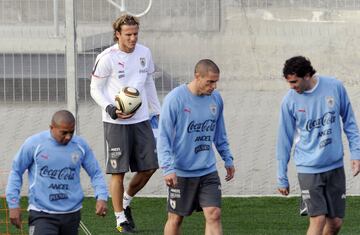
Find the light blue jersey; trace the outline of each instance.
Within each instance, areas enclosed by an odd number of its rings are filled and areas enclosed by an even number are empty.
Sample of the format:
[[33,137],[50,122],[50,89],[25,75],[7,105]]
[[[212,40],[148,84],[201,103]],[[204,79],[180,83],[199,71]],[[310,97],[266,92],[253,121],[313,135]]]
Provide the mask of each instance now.
[[80,137],[74,135],[67,145],[59,144],[51,135],[49,130],[32,136],[28,138],[17,153],[13,162],[12,168],[10,173],[6,190],[6,197],[9,208],[19,208],[20,192],[22,185],[22,174],[28,169],[29,185],[28,193],[29,201],[29,208],[50,213],[65,213],[77,211],[82,208],[83,192],[80,182],[80,170],[82,166],[91,178],[91,182],[94,189],[96,198],[107,201],[108,193],[105,180],[98,163],[95,158],[92,151],[85,141]]
[[278,162],[278,187],[285,188],[289,186],[287,174],[287,168],[293,143],[294,143],[294,159],[298,173],[320,173],[335,169],[343,166],[343,150],[341,122],[343,125],[343,129],[349,142],[351,155],[351,159],[360,159],[360,137],[354,114],[346,91],[342,83],[333,78],[319,76],[315,87],[310,91],[299,94],[294,90],[290,90],[282,101],[279,124],[279,128],[276,153]]
[[205,175],[216,171],[216,160],[212,145],[214,145],[225,163],[226,167],[233,166],[233,158],[230,151],[226,133],[223,115],[223,102],[221,96],[216,90],[209,96],[198,96],[192,94],[185,84],[176,88],[165,97],[160,117],[159,128],[159,135],[157,145],[159,163],[165,176],[174,172],[181,177],[196,177]]

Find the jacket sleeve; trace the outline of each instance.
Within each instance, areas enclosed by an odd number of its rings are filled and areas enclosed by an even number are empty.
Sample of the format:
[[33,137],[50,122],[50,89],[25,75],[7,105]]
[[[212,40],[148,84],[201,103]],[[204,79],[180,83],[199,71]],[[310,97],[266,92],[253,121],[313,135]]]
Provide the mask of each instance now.
[[108,192],[104,175],[92,151],[86,143],[82,145],[85,152],[84,157],[85,155],[82,165],[85,170],[89,176],[90,177],[92,186],[94,190],[95,198],[98,200],[103,200],[107,201],[108,197]]
[[219,115],[216,124],[216,128],[214,138],[214,142],[215,146],[221,157],[225,163],[225,167],[228,167],[233,166],[233,157],[231,153],[227,136],[225,124],[223,114],[223,102],[220,96],[219,97]]
[[346,91],[345,87],[342,84],[340,87],[340,115],[342,118],[343,125],[343,129],[347,137],[349,143],[349,147],[351,154],[351,158],[352,160],[356,159],[359,160],[360,158],[360,139],[359,130],[356,121],[355,115],[353,111],[351,103]]
[[158,138],[157,143],[158,158],[160,167],[163,171],[164,176],[175,172],[174,163],[175,157],[173,149],[173,145],[175,133],[176,115],[176,108],[175,110],[176,105],[174,101],[171,100],[169,96],[165,98],[162,108],[159,123],[159,134]]
[[289,159],[290,161],[291,149],[293,144],[293,140],[296,126],[295,127],[296,122],[288,106],[287,101],[283,100],[281,107],[279,122],[279,126],[277,140],[276,151],[276,155],[278,163],[277,177],[278,187],[281,188],[285,188],[289,187],[288,176],[287,178],[288,165]]
[[153,74],[148,74],[145,84],[146,94],[149,105],[151,109],[151,113],[154,114],[160,114],[160,103],[157,94],[155,83],[153,78]]
[[108,99],[104,94],[105,85],[106,85],[108,79],[111,75],[111,62],[108,58],[108,56],[104,56],[96,59],[95,66],[94,66],[91,78],[90,91],[90,93],[92,97],[98,105],[102,107],[103,111],[109,104],[113,104],[115,102],[108,100]]
[[30,168],[33,163],[34,148],[26,141],[20,148],[16,154],[12,164],[12,167],[10,172],[6,189],[6,198],[9,208],[20,208],[20,194],[23,181],[22,176],[26,169]]

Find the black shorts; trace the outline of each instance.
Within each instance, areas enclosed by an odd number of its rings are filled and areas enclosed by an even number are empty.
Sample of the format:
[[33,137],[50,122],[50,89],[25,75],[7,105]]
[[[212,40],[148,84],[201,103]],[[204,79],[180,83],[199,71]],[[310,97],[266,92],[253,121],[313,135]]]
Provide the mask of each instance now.
[[345,214],[346,185],[344,168],[343,167],[321,173],[313,174],[298,173],[298,176],[303,204],[303,211],[306,209],[309,216],[325,215],[328,217],[332,218],[336,217],[343,218]]
[[149,121],[145,121],[140,123],[124,125],[108,123],[104,122],[104,129],[106,152],[106,173],[109,174],[124,173],[129,171],[129,167],[132,172],[144,171],[158,168],[158,162],[156,149],[156,145],[153,132]]
[[32,235],[78,235],[78,229],[81,217],[80,211],[64,214],[52,214],[30,210],[29,215],[29,234]]
[[168,211],[175,214],[182,216],[186,216],[191,215],[193,211],[201,211],[205,207],[216,207],[221,208],[221,184],[220,179],[217,172],[215,172],[199,177],[177,177],[178,182],[177,187],[173,188],[168,188],[168,198],[167,202],[168,206]]

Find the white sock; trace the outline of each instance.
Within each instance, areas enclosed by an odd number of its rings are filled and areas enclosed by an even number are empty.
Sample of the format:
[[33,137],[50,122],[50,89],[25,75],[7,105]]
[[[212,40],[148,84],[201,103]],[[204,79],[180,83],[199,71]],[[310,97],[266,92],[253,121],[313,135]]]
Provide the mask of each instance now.
[[129,196],[126,191],[125,193],[124,191],[123,198],[123,208],[126,209],[129,205],[130,207],[131,202],[133,198],[134,197]]
[[124,211],[120,211],[122,212],[116,212],[114,213],[116,218],[117,225],[118,227],[121,223],[126,221],[126,217],[125,216]]

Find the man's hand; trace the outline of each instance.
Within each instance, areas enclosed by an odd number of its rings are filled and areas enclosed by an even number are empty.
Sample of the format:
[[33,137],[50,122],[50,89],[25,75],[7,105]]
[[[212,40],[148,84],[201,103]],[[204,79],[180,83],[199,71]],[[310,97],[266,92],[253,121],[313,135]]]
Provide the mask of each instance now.
[[101,216],[105,216],[107,212],[107,202],[103,200],[97,200],[96,205],[96,215]]
[[227,172],[227,176],[226,174],[225,180],[227,181],[231,180],[234,176],[235,170],[234,166],[229,166],[231,167],[225,167],[225,168]]
[[164,176],[164,180],[167,186],[170,187],[175,187],[177,184],[177,178],[176,173],[171,173],[171,174]]
[[132,117],[135,113],[130,114],[126,114],[117,109],[116,112],[117,118],[123,119],[127,119]]
[[278,188],[278,190],[282,195],[287,196],[289,193],[289,187],[285,188]]
[[358,175],[360,171],[360,160],[351,160],[352,169],[352,173],[354,177]]
[[11,224],[12,224],[17,227],[16,228],[20,229],[22,227],[21,220],[21,209],[19,208],[10,208],[9,211],[10,220]]

